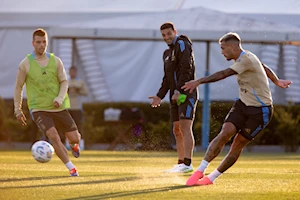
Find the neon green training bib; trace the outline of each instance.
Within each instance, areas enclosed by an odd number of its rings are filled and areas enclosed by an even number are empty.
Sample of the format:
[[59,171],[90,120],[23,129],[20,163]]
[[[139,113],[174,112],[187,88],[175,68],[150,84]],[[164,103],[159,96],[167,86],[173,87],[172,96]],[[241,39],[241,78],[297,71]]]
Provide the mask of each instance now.
[[30,68],[26,78],[26,89],[27,101],[29,110],[35,109],[44,110],[48,110],[65,109],[70,108],[70,103],[68,95],[66,94],[65,98],[62,104],[59,108],[55,108],[53,104],[54,98],[58,96],[60,89],[60,84],[58,80],[56,62],[55,57],[53,53],[51,53],[48,65],[45,67],[40,67],[36,61],[32,54],[28,54],[27,57],[30,63]]

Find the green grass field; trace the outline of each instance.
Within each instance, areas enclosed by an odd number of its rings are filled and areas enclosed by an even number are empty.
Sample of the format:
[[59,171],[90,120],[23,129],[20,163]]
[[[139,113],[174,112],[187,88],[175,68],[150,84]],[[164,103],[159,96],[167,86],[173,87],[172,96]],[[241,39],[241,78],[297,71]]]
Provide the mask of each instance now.
[[[0,199],[15,200],[26,199],[30,200],[39,199],[109,199],[181,199],[185,200],[194,199],[239,199],[243,200],[252,199],[300,199],[300,154],[268,154],[244,153],[235,165],[215,181],[214,185],[193,187],[186,187],[185,183],[190,174],[167,174],[162,172],[170,168],[176,160],[176,152],[98,151],[83,151],[80,158],[72,160],[79,170],[80,177],[70,177],[67,169],[55,155],[49,163],[38,163],[32,157],[30,151],[0,151]],[[224,155],[223,154],[210,164],[207,172],[214,170],[220,162]],[[194,169],[198,166],[204,153],[196,152],[194,156]]]

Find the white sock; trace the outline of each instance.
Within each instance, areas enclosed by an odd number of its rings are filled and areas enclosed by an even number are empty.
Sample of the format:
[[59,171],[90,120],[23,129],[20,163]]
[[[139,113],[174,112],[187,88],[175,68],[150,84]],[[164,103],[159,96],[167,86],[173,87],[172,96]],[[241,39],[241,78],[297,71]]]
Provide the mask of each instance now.
[[207,176],[211,182],[212,182],[221,175],[222,175],[221,171],[220,173],[217,169],[215,170]]
[[68,162],[64,165],[70,170],[74,168],[76,168],[71,161]]
[[209,164],[210,163],[205,160],[202,160],[201,164],[200,165],[197,170],[202,172],[203,173],[204,173]]

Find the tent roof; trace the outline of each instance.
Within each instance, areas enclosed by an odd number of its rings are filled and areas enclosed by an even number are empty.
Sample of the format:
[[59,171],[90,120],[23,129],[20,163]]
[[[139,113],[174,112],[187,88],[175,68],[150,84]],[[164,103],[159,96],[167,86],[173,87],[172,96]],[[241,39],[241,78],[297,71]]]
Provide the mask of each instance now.
[[233,17],[232,15],[199,7],[196,8],[186,9],[178,11],[160,12],[141,14],[127,15],[110,18],[90,20],[73,23],[52,29],[52,36],[86,37],[88,38],[95,37],[102,37],[130,39],[161,39],[159,28],[161,24],[168,21],[172,21],[175,25],[180,34],[186,34],[194,40],[217,40],[222,35],[230,31],[239,33],[242,38],[249,40],[274,41],[300,41],[300,27],[289,25],[279,24],[272,22],[262,22],[258,20],[242,17],[237,15]]
[[184,9],[202,6],[211,9],[229,13],[261,13],[268,14],[272,13],[281,14],[300,14],[300,3],[295,0],[245,0],[237,2],[236,0],[218,0],[210,1],[188,0],[110,0],[87,0],[84,2],[81,0],[52,0],[51,3],[45,4],[42,3],[38,0],[28,0],[24,1],[16,0],[0,0],[0,13],[12,13],[16,12],[21,13],[71,13],[69,12],[80,13],[84,12],[88,13],[101,12],[141,12],[164,11]]

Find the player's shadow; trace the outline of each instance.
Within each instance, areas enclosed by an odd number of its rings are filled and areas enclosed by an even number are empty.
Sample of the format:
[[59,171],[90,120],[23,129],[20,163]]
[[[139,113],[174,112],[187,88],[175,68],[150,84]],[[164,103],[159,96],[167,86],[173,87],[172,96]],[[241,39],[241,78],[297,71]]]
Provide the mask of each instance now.
[[12,178],[4,179],[0,179],[0,183],[3,182],[10,182],[25,181],[43,180],[52,179],[64,178],[68,178],[70,177],[62,176],[52,176],[46,177],[42,176],[44,177],[35,177],[19,178]]
[[132,196],[136,195],[154,193],[159,192],[163,192],[168,191],[181,189],[185,188],[189,188],[187,186],[183,185],[179,185],[175,186],[170,186],[158,188],[145,189],[141,190],[137,190],[120,192],[109,193],[96,195],[87,196],[83,196],[76,198],[68,198],[63,200],[86,200],[84,199],[92,200],[107,199],[116,198],[120,198],[128,196]]
[[[75,185],[92,184],[101,184],[106,183],[119,182],[130,181],[139,179],[141,178],[135,177],[127,177],[123,178],[120,178],[104,180],[87,181],[83,182],[74,182],[68,183],[69,187],[71,185]],[[0,185],[0,190],[3,189],[17,189],[32,188],[41,187],[39,188],[46,187],[59,187],[64,186],[67,184],[65,183],[59,183],[55,184],[48,184],[40,185],[42,184],[36,185],[18,186],[7,186],[1,187]],[[65,177],[55,176],[55,178],[63,178]],[[54,179],[54,177],[49,177],[50,180],[50,178]],[[44,177],[39,177],[42,179],[44,179]],[[31,179],[34,180],[39,180],[37,179]],[[28,180],[28,178],[24,178],[27,180]],[[19,180],[18,178],[17,180]]]
[[[44,177],[46,176],[42,176],[40,177],[35,177],[19,178],[14,178],[0,179],[0,183],[3,182],[3,183],[6,182],[10,182],[27,181],[44,180],[56,179],[69,178],[71,177],[69,176],[50,176]],[[103,175],[90,175],[91,176],[93,177],[98,176],[105,176]],[[83,177],[88,177],[89,175],[86,175]]]

